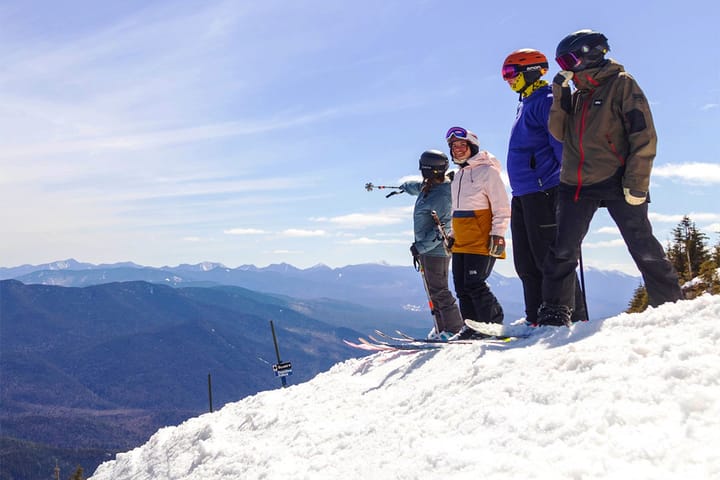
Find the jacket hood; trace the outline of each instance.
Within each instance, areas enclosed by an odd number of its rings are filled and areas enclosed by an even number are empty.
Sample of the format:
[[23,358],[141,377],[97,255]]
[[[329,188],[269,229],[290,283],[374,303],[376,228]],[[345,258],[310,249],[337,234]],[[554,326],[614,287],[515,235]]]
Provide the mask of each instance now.
[[616,76],[617,74],[625,71],[624,66],[612,59],[608,59],[604,65],[598,67],[586,69],[576,73],[573,78],[573,81],[578,90],[591,90],[603,82],[610,77]]
[[501,165],[497,158],[489,152],[485,150],[481,150],[475,155],[469,158],[466,162],[468,166],[473,167],[483,165],[493,168],[499,172],[501,172]]

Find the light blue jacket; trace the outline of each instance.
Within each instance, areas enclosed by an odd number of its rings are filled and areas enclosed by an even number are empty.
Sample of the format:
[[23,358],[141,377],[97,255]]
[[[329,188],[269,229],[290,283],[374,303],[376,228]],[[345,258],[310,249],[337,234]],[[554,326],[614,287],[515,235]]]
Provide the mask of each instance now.
[[436,211],[438,216],[443,224],[445,232],[449,233],[451,225],[451,183],[447,178],[444,183],[433,185],[427,194],[421,192],[422,183],[418,181],[410,181],[402,184],[401,188],[407,193],[418,197],[415,204],[413,217],[414,221],[414,230],[415,246],[420,254],[435,256],[448,256],[436,225],[431,215],[432,210]]

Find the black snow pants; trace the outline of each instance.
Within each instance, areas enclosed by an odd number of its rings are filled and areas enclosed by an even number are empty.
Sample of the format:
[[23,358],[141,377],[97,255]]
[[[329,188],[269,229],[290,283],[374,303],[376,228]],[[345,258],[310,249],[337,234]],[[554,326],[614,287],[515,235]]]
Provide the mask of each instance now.
[[587,233],[591,220],[602,202],[618,227],[630,254],[642,275],[648,294],[650,305],[656,306],[666,302],[673,302],[682,298],[677,273],[668,259],[661,245],[653,235],[648,215],[648,202],[635,206],[629,205],[621,195],[603,199],[588,197],[574,201],[574,187],[565,188],[561,185],[558,196],[558,229],[555,241],[551,247],[544,263],[543,301],[548,304],[573,307],[574,301],[575,269],[578,263],[581,242]]
[[[516,272],[522,283],[524,296],[526,321],[530,323],[537,323],[537,312],[542,302],[543,262],[555,238],[557,228],[556,211],[558,188],[554,187],[543,192],[539,192],[513,197],[511,205],[511,226],[513,259]],[[573,289],[575,299],[572,320],[577,321],[588,320],[588,316],[576,273]]]
[[472,319],[480,322],[497,323],[502,323],[504,316],[502,308],[486,281],[490,275],[496,259],[486,255],[462,253],[452,253],[452,271],[455,290],[459,303],[461,313],[464,319]]

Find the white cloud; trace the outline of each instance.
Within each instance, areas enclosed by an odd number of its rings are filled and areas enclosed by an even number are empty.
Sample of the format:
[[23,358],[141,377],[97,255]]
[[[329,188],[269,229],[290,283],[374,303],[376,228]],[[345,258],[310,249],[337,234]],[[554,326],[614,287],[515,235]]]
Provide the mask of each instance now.
[[620,238],[619,239],[615,239],[607,241],[593,242],[583,243],[582,247],[589,248],[609,248],[621,246],[625,245],[624,239]]
[[602,234],[608,234],[619,235],[620,233],[618,227],[614,226],[611,226],[607,227],[602,227],[596,230],[595,233]]
[[395,239],[373,239],[366,237],[362,237],[346,242],[354,245],[368,245],[391,244],[407,244],[408,242],[407,240]]
[[363,228],[371,226],[382,226],[391,225],[406,222],[414,207],[403,207],[381,211],[376,213],[356,213],[332,217],[317,217],[310,219],[314,221],[329,223],[348,228]]
[[268,232],[259,229],[247,228],[231,228],[233,229],[224,230],[223,233],[230,235],[256,235],[267,234]]
[[720,107],[720,104],[716,103],[710,103],[703,105],[700,109],[703,111],[707,111],[712,109]]
[[700,221],[707,222],[711,222],[720,221],[720,213],[708,213],[692,212],[684,214],[663,214],[650,212],[648,215],[651,221],[655,222],[672,223],[678,223],[682,220],[684,216],[688,216],[691,220],[696,223]]
[[714,233],[720,233],[720,223],[714,223],[701,227],[700,226],[700,230],[707,234]]
[[720,183],[720,164],[695,162],[680,164],[670,164],[653,167],[653,176],[659,177],[668,178],[695,184],[711,184]]
[[323,230],[313,230],[291,229],[286,229],[279,234],[286,237],[314,237],[325,236],[326,232]]

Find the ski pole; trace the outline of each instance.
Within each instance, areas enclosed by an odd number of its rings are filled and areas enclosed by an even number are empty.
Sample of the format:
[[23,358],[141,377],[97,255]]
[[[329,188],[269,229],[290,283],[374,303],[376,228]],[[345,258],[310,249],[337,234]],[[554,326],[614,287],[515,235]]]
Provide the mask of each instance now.
[[365,188],[367,191],[371,191],[374,189],[393,189],[398,190],[389,193],[385,196],[387,198],[393,195],[399,194],[405,192],[402,188],[398,186],[374,185],[373,183],[369,182],[365,184]]
[[443,244],[447,253],[450,253],[450,240],[447,233],[444,229],[444,225],[441,221],[436,211],[432,209],[431,215],[436,225],[439,235],[443,242]]
[[579,264],[580,276],[581,290],[583,303],[588,321],[590,320],[590,318],[587,304],[586,291],[585,281],[584,270],[581,245],[580,247],[579,252]]
[[418,260],[418,270],[422,277],[423,283],[424,288],[428,299],[428,304],[433,320],[435,329],[435,333],[440,333],[439,328],[438,316],[441,314],[436,310],[431,296],[428,283],[425,274],[425,270],[422,261]]

